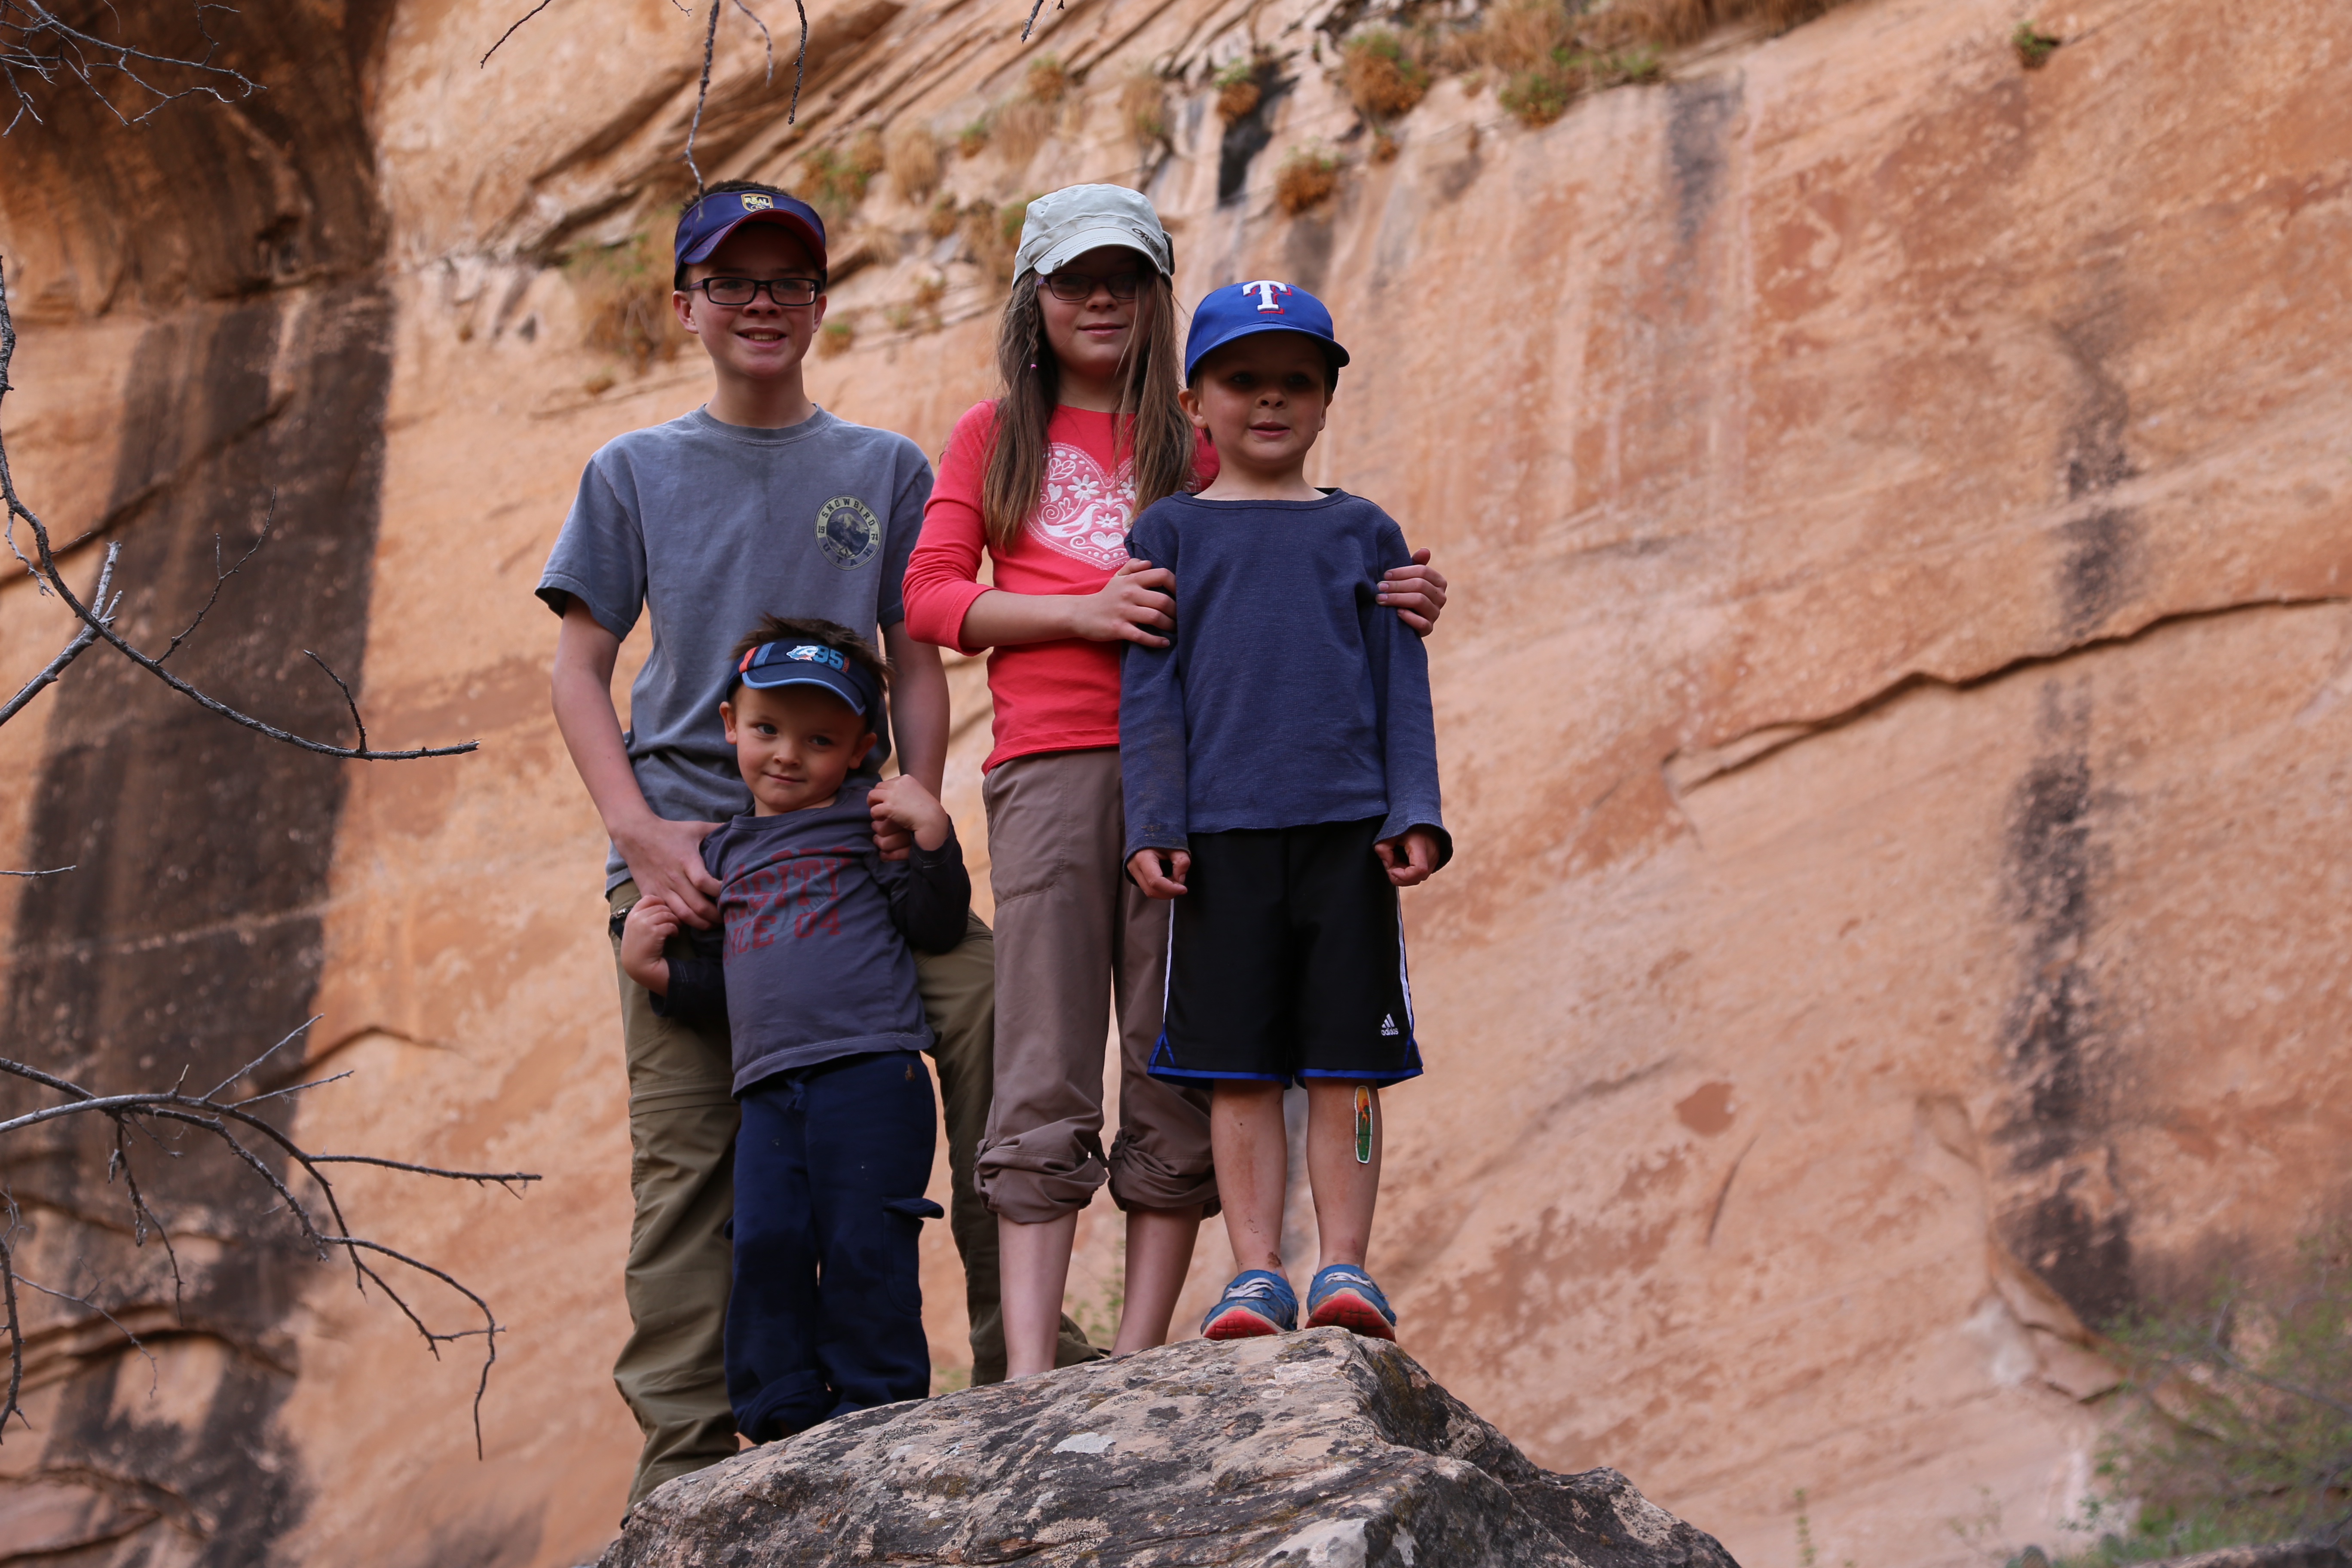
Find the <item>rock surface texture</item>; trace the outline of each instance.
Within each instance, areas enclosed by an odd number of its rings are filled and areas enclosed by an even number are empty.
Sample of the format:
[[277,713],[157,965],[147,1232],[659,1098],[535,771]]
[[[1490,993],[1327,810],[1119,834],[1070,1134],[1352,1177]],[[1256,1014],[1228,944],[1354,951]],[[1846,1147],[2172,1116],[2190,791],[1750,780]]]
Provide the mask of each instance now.
[[[1795,1562],[1798,1506],[1822,1563],[1976,1568],[1991,1547],[2061,1542],[2095,1464],[2112,1316],[2197,1294],[2219,1264],[2264,1269],[2352,1208],[2352,8],[2339,0],[1851,0],[1780,34],[1727,26],[1537,128],[1507,111],[1502,77],[1450,67],[1376,140],[1343,92],[1339,44],[1383,8],[1327,0],[1065,0],[1024,47],[1015,0],[814,0],[802,108],[730,3],[697,147],[706,175],[769,177],[825,196],[840,236],[817,400],[940,449],[958,413],[988,394],[1005,207],[1076,179],[1139,184],[1175,227],[1181,296],[1266,277],[1321,293],[1354,354],[1309,478],[1376,499],[1455,585],[1430,650],[1454,863],[1405,902],[1424,1078],[1391,1094],[1375,1269],[1423,1365],[1552,1471],[1616,1466],[1752,1564]],[[157,1329],[153,1373],[100,1321],[39,1300],[31,1429],[0,1445],[13,1546],[85,1564],[370,1563],[386,1568],[569,1568],[609,1544],[637,1434],[613,1391],[630,1148],[595,819],[547,712],[554,620],[530,593],[590,451],[706,396],[707,363],[662,328],[659,250],[675,212],[705,22],[665,0],[553,5],[478,63],[529,0],[240,0],[226,46],[269,89],[234,110],[184,104],[136,131],[74,113],[0,138],[0,247],[23,332],[5,416],[14,478],[94,578],[103,537],[122,541],[132,636],[168,640],[278,495],[273,539],[175,661],[271,720],[341,722],[307,647],[352,680],[378,745],[481,740],[468,758],[356,768],[270,751],[89,659],[0,734],[0,868],[82,868],[0,892],[8,1037],[116,1083],[233,1060],[317,1015],[306,1075],[357,1074],[298,1101],[306,1141],[448,1166],[543,1172],[525,1201],[354,1173],[354,1223],[482,1288],[507,1325],[474,1460],[467,1357],[429,1362],[399,1316],[296,1255],[253,1257],[229,1184],[183,1190],[188,1319],[162,1272],[120,1276],[88,1147],[12,1168],[36,1277]],[[984,668],[958,658],[949,795],[987,913]],[[0,579],[0,690],[41,667],[68,628],[20,576]],[[1108,1331],[1120,1222],[1105,1204],[1083,1216],[1072,1309]],[[952,1253],[929,1236],[924,1293],[943,1387],[965,1359]],[[1337,187],[1297,215],[1276,199],[1284,163],[1320,150]],[[1233,1265],[1210,1226],[1177,1321],[1189,1328]],[[1213,75],[1255,58],[1261,102],[1225,123]],[[2062,44],[2029,70],[2009,41],[2028,15]],[[860,174],[919,131],[937,157]],[[184,16],[185,0],[117,0],[123,16]],[[791,45],[792,7],[746,0]]]
[[1195,1342],[1134,1358],[848,1416],[662,1488],[639,1508],[602,1568],[822,1568],[856,1563],[1079,1565],[1270,1564],[1327,1568],[1738,1568],[1717,1541],[1651,1503],[1612,1469],[1562,1476],[1540,1469],[1393,1345],[1329,1329],[1230,1343]]

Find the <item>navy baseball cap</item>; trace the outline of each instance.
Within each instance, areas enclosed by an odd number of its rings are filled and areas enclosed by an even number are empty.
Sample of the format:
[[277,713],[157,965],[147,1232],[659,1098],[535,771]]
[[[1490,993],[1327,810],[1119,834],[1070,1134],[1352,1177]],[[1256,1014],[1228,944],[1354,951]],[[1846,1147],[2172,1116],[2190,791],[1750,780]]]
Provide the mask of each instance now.
[[764,222],[781,226],[805,244],[821,272],[826,268],[826,239],[823,220],[812,206],[786,194],[742,189],[706,195],[688,207],[679,219],[675,237],[676,262],[679,268],[707,260],[730,235],[745,223]]
[[1189,384],[1200,361],[1214,349],[1253,333],[1273,331],[1298,331],[1319,340],[1334,371],[1350,363],[1347,351],[1337,342],[1329,310],[1312,295],[1284,281],[1260,279],[1224,286],[1205,296],[1193,311],[1185,353],[1185,379]]
[[877,711],[880,694],[877,679],[864,666],[835,648],[816,642],[797,640],[765,643],[749,651],[740,661],[736,674],[740,684],[762,689],[810,685],[832,692],[849,705],[861,718],[871,721]]

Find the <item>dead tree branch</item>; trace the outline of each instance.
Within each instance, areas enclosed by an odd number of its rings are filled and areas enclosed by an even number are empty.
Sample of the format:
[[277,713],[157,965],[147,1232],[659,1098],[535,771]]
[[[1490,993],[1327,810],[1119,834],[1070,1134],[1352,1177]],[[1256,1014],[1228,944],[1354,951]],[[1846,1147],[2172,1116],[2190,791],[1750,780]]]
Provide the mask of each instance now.
[[[3,136],[26,117],[42,123],[35,89],[79,82],[122,125],[138,124],[174,101],[199,95],[226,104],[262,91],[261,85],[217,60],[224,43],[213,31],[216,19],[236,15],[234,7],[195,0],[189,8],[201,48],[193,54],[157,53],[117,38],[101,37],[73,26],[37,0],[0,0],[0,84],[14,105]],[[119,102],[101,83],[105,79],[129,89],[125,97],[145,96],[146,105]],[[120,18],[110,5],[106,12]]]
[[[108,1177],[123,1174],[135,1246],[142,1246],[151,1231],[166,1247],[178,1309],[184,1285],[168,1229],[138,1184],[130,1143],[134,1131],[161,1146],[157,1125],[194,1128],[211,1137],[270,1189],[303,1241],[321,1263],[341,1254],[349,1260],[362,1295],[373,1283],[417,1331],[437,1360],[441,1346],[478,1336],[485,1340],[485,1358],[472,1404],[478,1458],[483,1451],[479,1413],[501,1328],[485,1299],[444,1269],[352,1231],[325,1165],[365,1164],[448,1180],[494,1185],[519,1196],[520,1185],[542,1179],[536,1173],[454,1170],[372,1156],[320,1153],[304,1148],[287,1132],[247,1108],[291,1091],[278,1089],[232,1100],[222,1096],[310,1026],[308,1023],[206,1094],[194,1096],[178,1089],[100,1096],[78,1083],[19,1062],[0,1058],[0,1073],[21,1079],[59,1097],[58,1102],[0,1121],[0,1137],[80,1116],[100,1116],[112,1123],[114,1136]],[[113,1326],[130,1346],[148,1353],[138,1335],[94,1300],[44,1287],[20,1272],[11,1243],[17,1229],[13,1202],[8,1230],[0,1236],[0,1300],[10,1358],[9,1390],[0,1408],[0,1435],[10,1418],[26,1419],[20,1405],[26,1332],[19,1313],[16,1283],[88,1309]],[[383,1257],[440,1282],[465,1299],[482,1320],[479,1328],[434,1329],[368,1258]],[[256,1150],[271,1147],[317,1190],[307,1200]]]
[[[19,521],[29,530],[36,549],[29,567],[48,593],[53,593],[82,624],[73,643],[0,712],[0,723],[12,717],[92,641],[102,641],[125,658],[212,714],[276,741],[324,756],[357,761],[398,761],[463,754],[478,750],[478,742],[394,751],[371,749],[348,685],[312,654],[346,699],[358,733],[358,745],[345,747],[296,734],[232,707],[165,669],[163,661],[200,625],[235,567],[217,572],[213,597],[160,658],[150,656],[118,635],[111,623],[120,593],[112,602],[104,597],[117,556],[111,546],[100,578],[100,593],[88,605],[75,595],[56,558],[47,529],[14,487],[4,442],[0,440],[0,503],[5,503],[6,537],[13,550],[17,548],[15,529]],[[0,402],[13,387],[7,377],[17,338],[8,310],[5,268],[0,266]],[[274,496],[270,517],[264,519],[265,538],[274,518]],[[0,0],[0,5],[28,4],[31,0]]]
[[[701,63],[694,107],[682,156],[694,178],[698,195],[707,184],[696,158],[696,145],[708,102],[715,52],[715,42],[720,11],[730,2],[760,30],[765,48],[764,83],[772,84],[774,62],[772,35],[764,21],[742,0],[709,0]],[[801,31],[795,58],[793,88],[786,116],[786,124],[794,124],[803,88],[810,27],[804,0],[793,0]],[[508,27],[478,61],[478,68],[486,68],[489,58],[526,24],[548,8],[553,0],[541,0]],[[679,10],[691,16],[691,8],[679,4]]]

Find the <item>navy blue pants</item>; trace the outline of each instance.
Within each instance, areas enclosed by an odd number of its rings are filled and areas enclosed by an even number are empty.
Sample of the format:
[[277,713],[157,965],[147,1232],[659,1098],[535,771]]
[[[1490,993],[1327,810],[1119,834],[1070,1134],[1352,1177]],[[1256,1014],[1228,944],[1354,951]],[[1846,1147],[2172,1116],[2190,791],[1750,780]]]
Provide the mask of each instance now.
[[739,1431],[756,1442],[772,1441],[847,1412],[927,1395],[932,1373],[922,1324],[918,1256],[920,1222],[943,1211],[923,1196],[932,1165],[936,1125],[930,1078],[918,1053],[892,1051],[841,1058],[761,1080],[740,1096],[741,1121],[734,1159],[733,1278],[723,1337],[727,1390]]

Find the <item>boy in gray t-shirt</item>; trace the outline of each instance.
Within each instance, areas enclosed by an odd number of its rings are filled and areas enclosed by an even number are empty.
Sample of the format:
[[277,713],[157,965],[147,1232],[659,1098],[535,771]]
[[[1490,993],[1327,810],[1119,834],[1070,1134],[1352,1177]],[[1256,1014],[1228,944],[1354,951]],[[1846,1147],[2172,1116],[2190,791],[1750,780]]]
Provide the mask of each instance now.
[[[711,187],[687,207],[677,228],[675,314],[711,358],[717,386],[703,409],[612,441],[594,455],[536,591],[562,619],[551,679],[553,711],[611,839],[605,878],[617,966],[620,921],[640,894],[657,894],[698,929],[715,921],[718,884],[701,861],[702,837],[751,805],[719,721],[713,677],[737,632],[766,613],[833,621],[880,638],[896,669],[890,719],[869,770],[896,739],[900,769],[937,795],[947,751],[949,697],[938,651],[906,634],[899,584],[932,481],[922,452],[904,437],[841,421],[808,401],[802,363],[824,313],[825,232],[814,210],[776,188],[732,181]],[[628,1505],[662,1482],[734,1455],[738,1447],[720,1355],[730,1275],[730,1149],[738,1125],[728,1028],[657,1017],[645,987],[620,975],[635,1205],[625,1282],[633,1329],[614,1370],[646,1436]],[[992,939],[974,917],[961,946],[919,959],[919,984],[934,1041],[953,1176],[951,1227],[965,1266],[977,1383],[1003,1375],[993,1223],[969,1179],[992,1085]],[[609,694],[619,647],[643,611],[652,617],[653,648],[633,688],[625,732]],[[908,836],[879,824],[883,852],[905,855]]]

